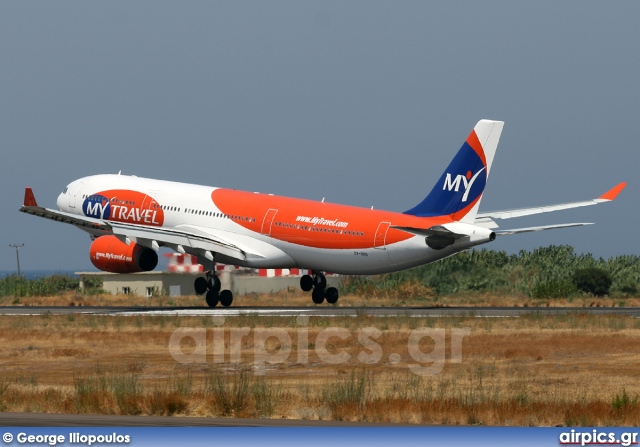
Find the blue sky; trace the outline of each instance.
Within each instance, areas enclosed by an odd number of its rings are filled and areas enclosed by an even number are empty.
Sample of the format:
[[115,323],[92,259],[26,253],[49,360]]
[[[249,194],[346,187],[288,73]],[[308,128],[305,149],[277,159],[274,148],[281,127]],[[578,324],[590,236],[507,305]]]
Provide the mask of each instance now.
[[25,185],[33,188],[40,205],[54,207],[57,194],[72,180],[89,174],[122,172],[128,174],[294,196],[399,211],[411,208],[426,196],[477,121],[482,118],[505,120],[505,127],[482,204],[481,212],[594,198],[623,180],[630,183],[615,203],[504,222],[503,229],[564,222],[596,222],[593,226],[500,238],[486,247],[511,252],[554,244],[571,244],[579,251],[606,257],[639,252],[634,223],[638,220],[636,171],[640,161],[634,135],[640,115],[640,60],[637,56],[639,2],[551,1],[527,2],[467,1],[437,2],[324,1],[278,1],[0,2],[0,137],[3,221],[0,242],[0,270],[15,269],[15,252],[9,244],[26,243],[21,252],[22,269],[90,269],[88,235],[73,227],[18,213]]

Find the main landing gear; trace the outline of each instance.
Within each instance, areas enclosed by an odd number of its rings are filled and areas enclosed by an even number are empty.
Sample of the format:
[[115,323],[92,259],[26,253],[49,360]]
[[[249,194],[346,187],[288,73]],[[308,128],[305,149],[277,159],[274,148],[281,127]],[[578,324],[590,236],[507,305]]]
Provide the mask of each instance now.
[[324,274],[321,272],[316,272],[314,276],[306,275],[302,276],[300,280],[300,286],[302,290],[306,292],[312,290],[312,299],[314,303],[321,304],[325,299],[330,304],[334,304],[338,301],[339,293],[335,287],[326,288],[327,283]]
[[207,272],[206,277],[207,278],[199,277],[195,279],[194,286],[196,294],[200,295],[205,294],[206,301],[208,306],[213,307],[217,306],[218,302],[224,307],[228,307],[232,304],[233,298],[232,292],[229,290],[221,290],[221,282],[213,270]]

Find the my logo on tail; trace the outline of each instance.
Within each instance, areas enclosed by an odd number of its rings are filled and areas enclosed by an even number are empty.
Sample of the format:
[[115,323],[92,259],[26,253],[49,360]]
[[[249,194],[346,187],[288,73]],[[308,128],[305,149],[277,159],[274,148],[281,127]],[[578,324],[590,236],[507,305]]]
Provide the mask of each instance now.
[[482,167],[474,176],[471,171],[467,171],[466,175],[460,174],[457,175],[453,181],[451,173],[446,173],[444,184],[442,190],[453,191],[458,192],[461,184],[463,185],[465,192],[462,198],[462,202],[466,202],[468,198],[469,193],[473,184],[477,178],[480,173],[486,169],[486,167]]
[[455,220],[473,224],[486,183],[502,128],[503,123],[499,121],[480,120],[476,125],[431,191],[419,204],[404,213],[420,217],[439,216],[450,216]]

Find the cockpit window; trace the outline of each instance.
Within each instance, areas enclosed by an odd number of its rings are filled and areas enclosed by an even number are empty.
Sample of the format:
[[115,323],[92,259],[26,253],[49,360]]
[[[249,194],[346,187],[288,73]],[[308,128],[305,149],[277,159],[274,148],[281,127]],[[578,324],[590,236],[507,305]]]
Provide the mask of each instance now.
[[68,187],[65,187],[62,193],[65,194],[66,194],[66,193],[68,189]]

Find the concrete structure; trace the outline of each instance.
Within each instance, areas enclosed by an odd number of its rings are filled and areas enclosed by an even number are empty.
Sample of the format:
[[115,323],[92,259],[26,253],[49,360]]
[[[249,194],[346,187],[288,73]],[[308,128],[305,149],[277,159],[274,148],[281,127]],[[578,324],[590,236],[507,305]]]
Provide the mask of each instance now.
[[[158,271],[124,274],[118,274],[102,272],[76,272],[80,280],[80,288],[84,289],[84,278],[101,278],[103,282],[103,289],[112,294],[130,294],[142,296],[181,296],[194,294],[194,281],[197,276],[205,276],[201,273],[179,273]],[[270,277],[258,276],[244,271],[228,270],[218,271],[218,276],[221,280],[222,288],[231,290],[236,297],[252,293],[269,293],[276,292],[290,288],[299,288],[300,276],[280,276]],[[339,276],[326,276],[328,287],[338,287],[341,280]]]
[[101,278],[103,283],[102,289],[112,294],[129,294],[147,297],[165,295],[174,296],[189,295],[194,294],[194,288],[193,284],[197,274],[174,273],[159,271],[153,271],[142,273],[118,274],[103,272],[75,272],[80,280],[80,289],[84,289],[85,278]]

